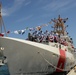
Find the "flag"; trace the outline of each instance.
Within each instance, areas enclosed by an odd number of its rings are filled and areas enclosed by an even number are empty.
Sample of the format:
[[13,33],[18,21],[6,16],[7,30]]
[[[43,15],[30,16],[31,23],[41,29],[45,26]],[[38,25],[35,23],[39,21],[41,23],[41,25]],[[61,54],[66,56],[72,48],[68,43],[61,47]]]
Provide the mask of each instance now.
[[41,26],[39,26],[37,27],[35,28],[40,31],[41,30]]
[[18,34],[18,31],[14,31],[15,34]]
[[22,30],[22,36],[25,32],[25,30]]
[[49,22],[47,23],[50,24],[53,22],[51,21]]
[[11,31],[7,31],[8,35],[10,32]]
[[18,34],[21,34],[23,32],[20,30],[18,30]]
[[36,30],[33,28],[29,28],[29,32],[30,31]]

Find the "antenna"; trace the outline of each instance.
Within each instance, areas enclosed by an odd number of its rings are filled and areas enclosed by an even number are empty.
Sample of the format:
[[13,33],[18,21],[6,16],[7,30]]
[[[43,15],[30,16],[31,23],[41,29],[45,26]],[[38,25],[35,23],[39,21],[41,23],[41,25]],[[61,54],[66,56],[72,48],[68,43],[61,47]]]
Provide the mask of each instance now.
[[59,14],[58,19],[51,19],[54,23],[54,32],[58,33],[59,35],[63,34],[61,35],[66,35],[65,32],[65,27],[64,23],[69,19],[67,18],[64,19],[60,17],[60,16]]
[[2,10],[2,8],[1,1],[0,3],[0,33],[2,33],[3,29],[2,31],[2,26],[4,28],[4,32],[7,37],[6,29],[3,21],[1,10]]

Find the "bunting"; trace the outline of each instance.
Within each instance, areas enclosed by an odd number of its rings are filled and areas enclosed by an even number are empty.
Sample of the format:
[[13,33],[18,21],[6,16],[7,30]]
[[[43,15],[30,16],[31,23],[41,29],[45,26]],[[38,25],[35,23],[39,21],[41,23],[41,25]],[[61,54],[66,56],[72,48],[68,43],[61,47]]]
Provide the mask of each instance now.
[[24,34],[26,30],[32,31],[35,30],[39,31],[43,28],[41,27],[47,26],[53,22],[51,21],[46,24],[42,24],[41,26],[33,27],[32,28],[26,27],[25,29],[12,31],[11,33],[11,31],[7,31],[7,34],[12,33],[18,34],[22,34],[23,35]]

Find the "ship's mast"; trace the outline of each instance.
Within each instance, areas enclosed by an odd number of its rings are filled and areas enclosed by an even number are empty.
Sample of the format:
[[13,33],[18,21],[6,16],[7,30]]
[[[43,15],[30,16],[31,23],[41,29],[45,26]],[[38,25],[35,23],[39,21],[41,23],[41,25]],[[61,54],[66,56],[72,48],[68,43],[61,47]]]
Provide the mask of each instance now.
[[68,21],[68,18],[62,19],[60,16],[59,14],[58,19],[55,19],[55,18],[51,20],[54,22],[54,26],[53,29],[54,27],[54,32],[58,33],[60,35],[66,35],[66,33],[65,28],[66,28],[64,24],[66,21],[67,19]]
[[0,33],[3,33],[2,27],[4,30],[4,32],[7,37],[6,29],[3,21],[1,10],[2,10],[2,6],[0,2]]

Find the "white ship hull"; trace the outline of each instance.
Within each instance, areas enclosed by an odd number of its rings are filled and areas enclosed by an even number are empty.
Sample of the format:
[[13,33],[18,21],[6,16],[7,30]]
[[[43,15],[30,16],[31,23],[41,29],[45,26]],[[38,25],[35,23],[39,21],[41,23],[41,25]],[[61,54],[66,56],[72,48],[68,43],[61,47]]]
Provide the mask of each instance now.
[[[25,40],[16,39],[7,37],[0,37],[0,47],[3,47],[4,49],[4,54],[7,58],[8,64],[10,75],[18,75],[22,73],[24,75],[43,75],[48,73],[52,73],[56,71],[57,69],[52,67],[50,64],[53,64],[54,66],[58,66],[58,62],[60,57],[60,53],[58,48],[50,47],[52,46],[42,44],[29,41]],[[69,69],[67,70],[71,69],[67,66],[67,68],[65,62],[64,65],[62,68],[63,69]],[[68,58],[67,53],[66,51],[66,58]],[[73,59],[72,59],[73,61],[75,60]],[[67,62],[67,60],[64,61]],[[69,63],[70,63],[70,62],[68,59]]]

